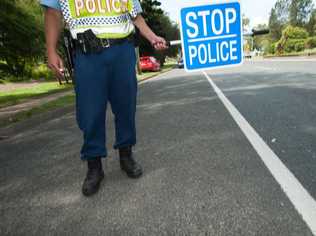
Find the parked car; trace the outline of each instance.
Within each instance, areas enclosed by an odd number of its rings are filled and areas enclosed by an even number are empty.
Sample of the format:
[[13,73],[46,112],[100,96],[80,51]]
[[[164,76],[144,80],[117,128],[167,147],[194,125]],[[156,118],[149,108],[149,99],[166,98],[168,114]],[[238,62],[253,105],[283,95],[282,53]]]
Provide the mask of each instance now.
[[183,59],[182,57],[178,59],[177,66],[179,68],[184,68],[184,64]]
[[160,64],[155,57],[149,56],[145,56],[140,58],[140,66],[142,71],[160,71],[161,67]]

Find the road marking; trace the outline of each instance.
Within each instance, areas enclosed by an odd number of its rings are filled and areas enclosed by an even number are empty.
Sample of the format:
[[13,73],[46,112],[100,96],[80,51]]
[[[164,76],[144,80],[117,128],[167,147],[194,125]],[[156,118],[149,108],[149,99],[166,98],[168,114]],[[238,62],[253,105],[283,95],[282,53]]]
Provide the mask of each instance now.
[[282,162],[279,158],[241,114],[237,109],[226,97],[223,93],[216,85],[207,73],[204,71],[203,73],[224,105],[247,138],[260,157],[275,179],[279,184],[296,209],[308,226],[314,235],[316,236],[316,201],[301,184],[286,166]]

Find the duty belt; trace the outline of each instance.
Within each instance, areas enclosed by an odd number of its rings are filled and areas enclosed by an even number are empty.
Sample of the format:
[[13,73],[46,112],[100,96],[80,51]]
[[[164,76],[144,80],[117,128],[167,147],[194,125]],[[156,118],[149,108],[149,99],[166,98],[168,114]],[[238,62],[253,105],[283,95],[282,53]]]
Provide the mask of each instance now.
[[128,41],[131,42],[133,41],[133,34],[130,35],[124,38],[113,39],[101,38],[96,37],[91,30],[88,30],[83,33],[78,34],[77,36],[77,40],[74,40],[75,45],[76,49],[79,49],[82,53],[86,54],[93,53],[98,53],[105,49],[118,44],[121,44]]

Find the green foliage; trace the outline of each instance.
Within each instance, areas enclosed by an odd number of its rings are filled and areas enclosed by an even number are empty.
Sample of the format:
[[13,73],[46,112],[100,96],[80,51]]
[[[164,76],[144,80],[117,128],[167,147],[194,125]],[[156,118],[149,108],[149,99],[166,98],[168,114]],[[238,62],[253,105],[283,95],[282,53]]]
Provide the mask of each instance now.
[[309,21],[306,26],[306,28],[310,35],[312,36],[316,35],[316,10],[315,8],[311,14],[310,20]]
[[295,52],[293,51],[297,52],[301,51],[305,49],[305,40],[303,39],[288,39],[285,43],[280,42],[277,44],[278,52],[281,54],[285,52],[286,53]]
[[[266,52],[269,50],[269,45],[271,44],[271,40],[269,35],[263,35],[259,36],[255,36],[253,42],[254,43],[253,46],[255,49]],[[266,29],[269,27],[265,24],[259,24],[253,29],[257,30],[261,30]]]
[[272,8],[269,20],[270,37],[271,37],[273,41],[276,40],[278,40],[281,36],[281,27],[282,27],[278,20],[276,13],[274,8]]
[[270,36],[272,41],[276,41],[280,39],[282,34],[282,30],[286,25],[288,23],[289,11],[290,0],[277,0],[274,7],[271,10],[269,21]]
[[308,21],[313,9],[313,0],[291,0],[291,3],[289,7],[289,20],[291,25],[294,26],[299,26],[303,27]]
[[[281,41],[282,36],[282,32],[285,28],[289,31],[295,31],[293,32],[289,32],[290,38],[295,39],[306,38],[310,35],[314,35],[316,32],[316,9],[314,9],[313,0],[277,0],[274,6],[271,11],[269,22],[270,36],[271,42]],[[286,28],[289,26],[298,26],[302,28],[299,30],[296,28]],[[304,27],[305,31],[302,29]],[[281,44],[282,47],[282,41]]]
[[281,39],[277,42],[276,47],[276,53],[279,54],[302,51],[305,49],[306,39],[308,38],[308,34],[306,30],[304,28],[289,26],[288,26],[283,30]]
[[72,84],[66,84],[60,85],[56,82],[55,81],[53,82],[45,82],[37,83],[32,86],[13,89],[14,90],[4,91],[0,93],[0,108],[17,104],[27,99],[36,98],[47,95],[57,93],[63,91],[69,90],[73,88]]
[[269,47],[268,47],[266,52],[270,54],[275,54],[276,52],[276,43],[272,43],[272,45],[271,43]]
[[46,112],[57,110],[57,109],[66,107],[71,106],[74,104],[75,100],[75,96],[74,94],[70,94],[51,101],[43,104],[39,106],[32,108],[29,110],[19,112],[9,117],[8,119],[4,119],[0,120],[0,127],[4,127],[13,123],[15,123],[29,118],[35,115],[42,114]]
[[295,52],[299,52],[304,50],[305,48],[305,40],[297,40],[295,43],[294,50]]
[[308,37],[308,33],[304,28],[298,27],[288,26],[283,30],[282,34],[282,38],[285,39],[306,39]]
[[42,64],[38,66],[32,68],[31,75],[32,79],[38,80],[39,79],[50,79],[54,76],[53,75],[52,71],[49,68],[48,69],[46,65]]
[[44,38],[43,21],[40,14],[41,10],[37,1],[35,0],[0,0],[0,60],[6,61],[4,70],[12,75],[19,76],[25,75],[25,68],[28,63],[33,63],[43,57],[44,53]]
[[316,48],[316,37],[308,37],[310,38],[306,39],[305,43],[305,47],[308,49]]
[[[143,11],[142,15],[147,23],[150,27],[156,34],[160,34],[161,36],[165,35],[159,33],[163,31],[163,28],[158,19],[159,19],[163,16],[163,12],[160,8],[161,4],[159,1],[153,0],[145,0],[141,3]],[[150,55],[155,55],[155,51],[148,41],[145,38],[141,37],[140,40],[140,54],[143,55],[145,54]]]
[[246,31],[247,31],[248,26],[249,28],[250,23],[250,19],[243,14],[242,18],[243,30]]
[[[174,40],[179,39],[179,35],[180,36],[178,27],[175,23],[171,22],[169,16],[167,16],[165,12],[160,8],[161,4],[159,1],[153,0],[143,0],[141,3],[143,11],[142,15],[151,29],[158,35],[165,38],[167,40]],[[140,40],[140,55],[153,55],[163,64],[166,56],[174,56],[178,53],[176,47],[172,47],[166,51],[160,52],[155,51],[154,49],[146,39],[142,38]]]

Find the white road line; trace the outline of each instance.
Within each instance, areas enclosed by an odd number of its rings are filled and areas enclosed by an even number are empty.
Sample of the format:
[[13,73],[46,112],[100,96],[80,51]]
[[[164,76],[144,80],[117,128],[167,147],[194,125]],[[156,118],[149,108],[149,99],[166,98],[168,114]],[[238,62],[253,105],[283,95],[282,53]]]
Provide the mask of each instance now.
[[216,85],[206,72],[202,72],[206,77],[216,93],[233,118],[261,158],[264,163],[290,200],[296,209],[308,226],[314,235],[316,236],[316,202],[313,198],[291,172],[282,162],[279,158],[265,142],[255,130],[247,121],[230,101],[226,97],[220,89]]

